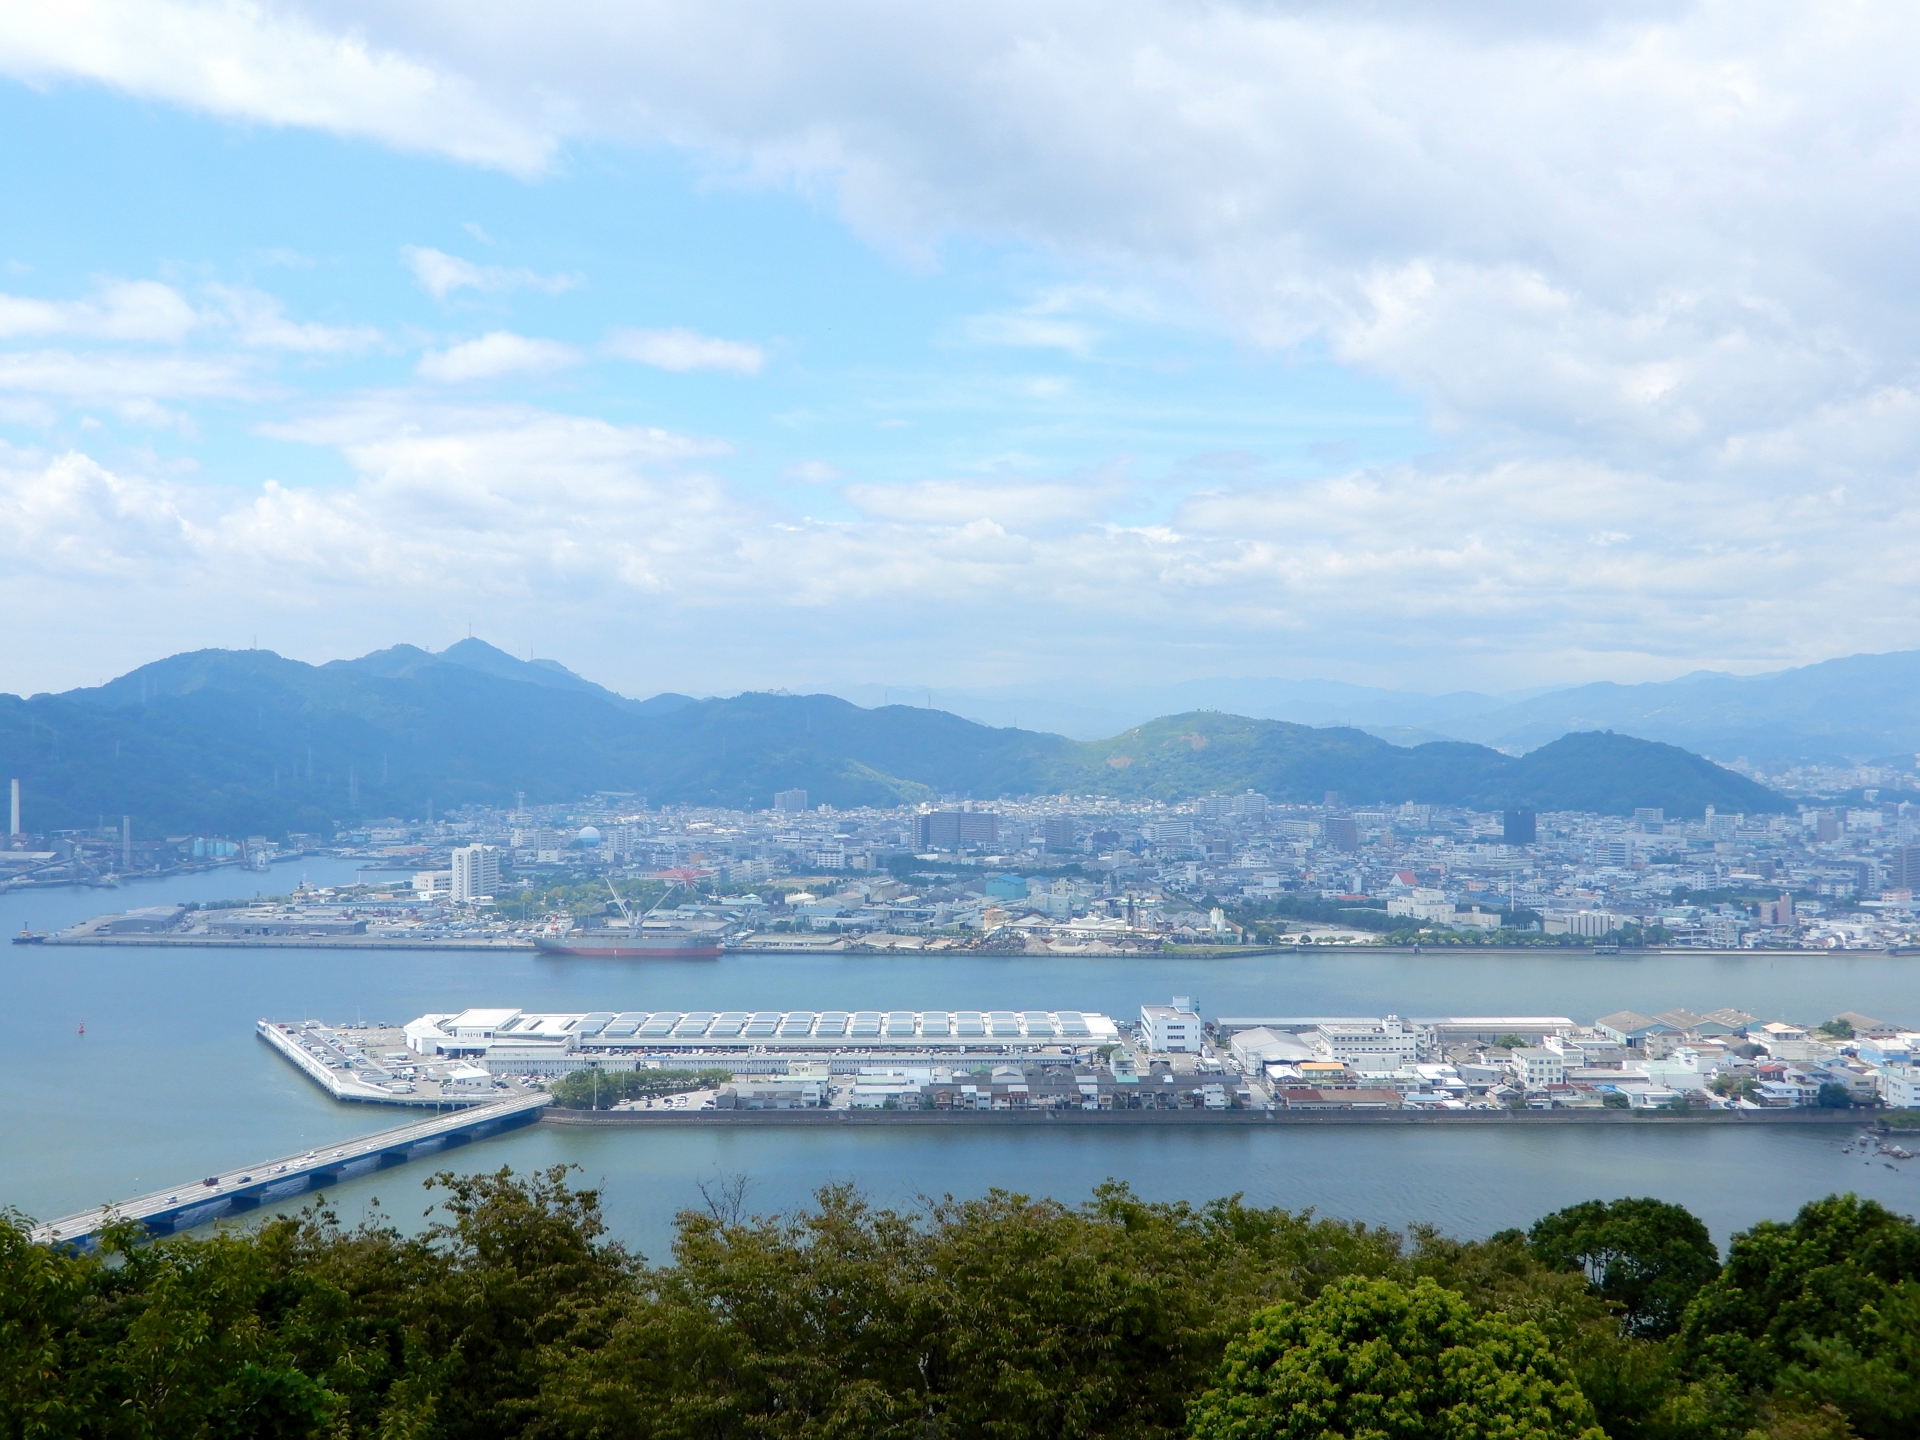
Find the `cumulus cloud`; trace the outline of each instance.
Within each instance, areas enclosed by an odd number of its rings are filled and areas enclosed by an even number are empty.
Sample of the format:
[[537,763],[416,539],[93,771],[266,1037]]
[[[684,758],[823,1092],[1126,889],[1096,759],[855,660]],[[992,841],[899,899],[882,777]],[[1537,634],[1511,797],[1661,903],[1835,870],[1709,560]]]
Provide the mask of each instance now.
[[[1420,467],[1216,491],[1141,527],[1039,481],[1033,501],[958,482],[849,489],[859,520],[754,519],[725,556],[753,552],[791,605],[865,604],[872,594],[1020,596],[1029,609],[1165,620],[1247,644],[1373,644],[1383,656],[1519,647],[1567,679],[1597,654],[1786,655],[1912,642],[1910,478],[1920,466],[1920,283],[1914,276],[1920,125],[1909,76],[1920,16],[1887,0],[1834,9],[1766,0],[1688,0],[1617,8],[991,0],[955,10],[850,0],[499,4],[481,25],[448,0],[289,0],[273,5],[101,0],[85,7],[15,6],[0,18],[0,70],[39,81],[76,75],[227,116],[322,129],[537,175],[568,141],[678,145],[741,180],[828,195],[858,232],[894,250],[932,257],[947,236],[1023,242],[1129,289],[1202,297],[1222,329],[1256,347],[1314,346],[1416,393],[1449,431],[1451,451]],[[1065,302],[975,319],[975,341],[1087,353],[1103,323]],[[422,360],[450,380],[574,363],[575,352],[501,332]],[[766,362],[757,346],[655,330],[624,353],[646,364],[752,372]],[[79,309],[0,310],[17,335],[93,335],[116,310],[104,291]],[[536,282],[424,250],[414,273],[439,296]],[[739,572],[700,556],[717,597]],[[45,353],[18,362],[49,375],[65,362]]]
[[54,301],[0,294],[0,338],[59,335],[125,341],[179,342],[200,322],[192,307],[173,287],[153,281],[114,281],[101,285],[93,297],[76,301]]
[[141,352],[44,350],[0,352],[0,390],[42,395],[75,402],[128,402],[159,397],[175,399],[242,398],[262,392],[250,366],[239,360]]
[[846,488],[845,496],[867,516],[910,523],[966,524],[982,520],[1014,531],[1069,520],[1087,520],[1103,515],[1111,506],[1120,488],[1104,481],[1085,484],[1026,481],[981,482],[948,480],[889,485],[854,485]]
[[[1190,497],[1153,525],[1120,518],[1137,497],[1110,477],[1027,485],[979,481],[847,487],[855,519],[814,519],[744,495],[714,472],[724,448],[672,433],[516,406],[424,405],[413,395],[375,395],[262,429],[275,440],[336,450],[354,476],[346,485],[238,487],[111,468],[86,455],[0,451],[0,599],[75,614],[166,594],[171,607],[247,593],[249,621],[318,659],[390,640],[394,614],[496,617],[502,626],[538,622],[576,636],[596,677],[631,688],[763,684],[792,675],[794,630],[857,618],[835,649],[848,664],[938,653],[960,673],[1005,677],[980,661],[982,635],[1004,635],[1088,663],[1189,667],[1194,646],[1234,658],[1277,655],[1379,681],[1471,684],[1475,666],[1573,680],[1602,663],[1782,662],[1841,649],[1891,648],[1920,618],[1914,597],[1885,583],[1920,562],[1920,499],[1847,500],[1812,485],[1755,499],[1735,475],[1689,480],[1641,470],[1559,461],[1363,470],[1317,480],[1237,485]],[[16,660],[46,685],[60,683],[77,661],[52,640]]]
[[[755,0],[689,6],[654,0],[613,11],[588,0],[498,6],[480,26],[445,1],[294,0],[272,7],[105,0],[86,7],[16,7],[0,27],[0,69],[37,78],[73,74],[269,123],[309,125],[531,172],[568,137],[682,144],[765,181],[832,185],[852,223],[889,244],[923,247],[954,231],[1008,235],[1195,284],[1248,339],[1276,345],[1322,336],[1342,356],[1416,387],[1459,423],[1644,444],[1719,444],[1779,400],[1819,404],[1904,378],[1914,363],[1913,220],[1900,201],[1920,180],[1920,141],[1905,74],[1920,24],[1907,6],[1871,2],[1838,14],[1787,4],[1712,0],[1546,17],[1522,7],[1187,6],[1171,0],[993,0],[957,13],[838,0],[798,9]],[[429,288],[554,282],[422,250],[412,253]],[[1084,344],[1070,322],[1037,316],[982,321],[1000,343]]]
[[760,347],[747,343],[708,337],[686,329],[622,329],[611,332],[602,348],[608,355],[674,372],[714,370],[753,376],[763,368],[767,357]]
[[551,340],[525,337],[505,331],[494,331],[474,340],[424,354],[415,368],[420,377],[439,383],[459,383],[499,378],[510,375],[547,373],[581,364],[585,357],[577,347]]
[[504,104],[433,57],[412,57],[366,39],[364,31],[335,17],[237,0],[207,5],[170,0],[104,0],[86,5],[9,7],[0,23],[0,72],[31,81],[79,77],[220,116],[279,125],[304,126],[533,175],[546,167],[559,141],[567,106],[557,103],[548,122],[533,119],[544,103],[522,96]]
[[543,274],[527,269],[478,264],[433,248],[409,246],[402,249],[402,258],[420,285],[436,298],[444,300],[449,294],[462,289],[471,289],[485,293],[499,293],[522,289],[531,289],[558,295],[583,284],[581,276],[569,274]]
[[243,346],[319,355],[357,353],[380,342],[380,330],[371,326],[341,326],[296,322],[286,316],[282,302],[270,295],[251,288],[214,285],[207,288],[221,308],[221,320],[233,330],[236,339]]

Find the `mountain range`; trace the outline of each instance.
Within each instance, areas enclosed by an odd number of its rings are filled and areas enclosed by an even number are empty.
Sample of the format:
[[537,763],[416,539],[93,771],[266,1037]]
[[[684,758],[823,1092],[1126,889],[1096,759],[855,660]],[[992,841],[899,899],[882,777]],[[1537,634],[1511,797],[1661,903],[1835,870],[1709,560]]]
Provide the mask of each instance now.
[[1318,801],[1335,789],[1355,803],[1412,802],[1626,813],[1639,805],[1698,815],[1706,805],[1747,813],[1786,809],[1783,797],[1679,747],[1604,732],[1567,734],[1520,757],[1459,740],[1400,747],[1353,727],[1324,728],[1207,710],[1164,716],[1096,741],[978,723],[943,710],[903,704],[862,707],[836,696],[756,693],[702,700],[669,692],[638,701],[601,687],[552,661],[523,661],[472,638],[437,654],[405,645],[315,666],[259,650],[189,652],[143,666],[101,686],[27,698],[0,696],[0,773],[22,777],[31,830],[83,827],[131,814],[140,834],[329,832],[335,823],[473,804],[558,803],[605,791],[662,802],[767,807],[776,791],[796,787],[835,807],[1066,792],[1171,800],[1254,788],[1277,800]]
[[864,685],[826,687],[860,704],[907,695],[989,724],[1026,724],[1087,740],[1111,735],[1156,715],[1206,709],[1317,726],[1346,724],[1405,746],[1440,739],[1466,740],[1515,753],[1526,752],[1571,731],[1606,729],[1687,747],[1724,763],[1742,758],[1761,765],[1801,763],[1845,764],[1893,758],[1911,760],[1920,749],[1920,650],[1846,657],[1751,677],[1702,670],[1670,681],[1626,685],[1606,682],[1488,694],[1469,691],[1429,694],[1328,681],[1222,677],[1155,686],[1076,684],[1069,692],[1053,683],[974,689],[916,690]]

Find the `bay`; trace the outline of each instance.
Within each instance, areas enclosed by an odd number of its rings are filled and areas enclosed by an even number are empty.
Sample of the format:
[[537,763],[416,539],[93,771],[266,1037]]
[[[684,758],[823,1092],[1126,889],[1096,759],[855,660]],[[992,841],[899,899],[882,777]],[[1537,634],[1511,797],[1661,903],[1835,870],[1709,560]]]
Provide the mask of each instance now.
[[[1133,1017],[1141,1004],[1191,994],[1206,1014],[1563,1014],[1583,1022],[1613,1010],[1737,1006],[1763,1017],[1814,1021],[1847,1009],[1908,1022],[1920,1018],[1920,960],[1880,955],[1630,956],[1322,951],[1274,957],[1119,960],[1030,957],[730,956],[716,963],[642,964],[471,952],[5,946],[0,952],[0,996],[7,1019],[0,1051],[0,1203],[45,1218],[225,1168],[403,1123],[408,1113],[332,1103],[253,1036],[257,1018],[402,1021],[420,1013],[494,1004],[548,1010],[764,1007],[1068,1007]],[[582,1182],[602,1186],[614,1233],[654,1256],[665,1256],[674,1212],[734,1176],[745,1177],[750,1208],[789,1211],[825,1182],[852,1181],[884,1204],[1001,1188],[1077,1201],[1110,1176],[1153,1198],[1200,1201],[1226,1194],[1396,1226],[1421,1221],[1460,1235],[1482,1235],[1579,1199],[1643,1193],[1676,1200],[1703,1215],[1719,1237],[1833,1190],[1854,1189],[1911,1213],[1920,1206],[1920,1173],[1842,1154],[1833,1132],[1675,1127],[1226,1131],[632,1130],[597,1132],[538,1127],[469,1147],[447,1162],[468,1169],[578,1165]],[[71,890],[0,894],[0,930],[51,929],[109,908],[288,890],[301,869],[318,885],[352,878],[355,862],[323,858],[261,876],[233,869],[129,884],[114,892]],[[429,1164],[347,1182],[329,1197],[346,1219],[358,1218],[377,1195],[400,1221],[418,1223]]]

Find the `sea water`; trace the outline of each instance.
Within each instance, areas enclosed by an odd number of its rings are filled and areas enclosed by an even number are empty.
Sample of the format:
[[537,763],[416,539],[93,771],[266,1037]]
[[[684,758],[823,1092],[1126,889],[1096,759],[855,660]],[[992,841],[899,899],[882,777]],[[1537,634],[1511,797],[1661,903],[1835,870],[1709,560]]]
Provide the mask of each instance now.
[[[256,1019],[401,1020],[488,1004],[536,1010],[747,1008],[1079,1008],[1131,1019],[1142,1005],[1190,994],[1205,1015],[1563,1014],[1583,1023],[1613,1010],[1738,1007],[1762,1017],[1815,1021],[1845,1009],[1910,1023],[1920,1019],[1920,960],[1864,953],[1598,957],[1578,952],[1415,954],[1327,947],[1300,954],[1191,960],[960,956],[732,955],[715,962],[626,962],[507,953],[284,948],[58,947],[0,947],[0,1202],[40,1219],[409,1121],[417,1111],[334,1103],[253,1035]],[[600,1187],[614,1234],[655,1257],[665,1257],[676,1212],[742,1176],[750,1209],[790,1211],[824,1184],[851,1180],[884,1204],[1005,1189],[1077,1202],[1105,1178],[1123,1179],[1149,1198],[1200,1201],[1223,1195],[1387,1224],[1432,1223],[1455,1235],[1483,1235],[1583,1198],[1653,1194],[1689,1205],[1720,1237],[1834,1190],[1853,1189],[1912,1213],[1920,1208],[1920,1171],[1841,1150],[1844,1131],[1770,1126],[1506,1127],[1019,1129],[533,1128],[342,1185],[328,1196],[344,1219],[359,1219],[376,1196],[399,1223],[418,1224],[433,1170],[577,1166],[579,1182]],[[303,874],[317,885],[352,880],[355,861],[312,859],[258,874],[237,869],[129,883],[117,891],[64,889],[0,895],[0,933],[56,928],[110,908],[286,892]]]

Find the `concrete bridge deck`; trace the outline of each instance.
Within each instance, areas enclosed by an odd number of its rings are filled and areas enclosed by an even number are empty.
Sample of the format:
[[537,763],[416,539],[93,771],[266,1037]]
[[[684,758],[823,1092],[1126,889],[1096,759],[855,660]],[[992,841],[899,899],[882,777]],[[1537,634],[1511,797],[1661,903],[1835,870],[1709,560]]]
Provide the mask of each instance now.
[[104,1226],[117,1218],[141,1223],[151,1235],[164,1236],[299,1194],[335,1185],[345,1178],[395,1166],[538,1121],[550,1098],[543,1092],[465,1109],[435,1119],[185,1182],[169,1189],[99,1207],[33,1227],[36,1241],[91,1248]]

